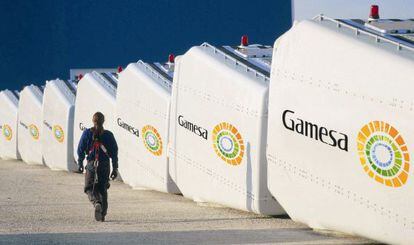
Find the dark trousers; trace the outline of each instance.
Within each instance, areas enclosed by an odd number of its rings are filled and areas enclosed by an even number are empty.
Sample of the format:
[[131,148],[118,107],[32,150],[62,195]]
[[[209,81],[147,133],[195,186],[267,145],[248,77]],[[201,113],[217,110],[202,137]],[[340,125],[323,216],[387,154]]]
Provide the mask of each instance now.
[[93,161],[89,161],[86,166],[84,192],[87,194],[90,201],[94,206],[97,203],[101,203],[102,207],[102,215],[106,215],[108,207],[108,200],[107,202],[108,196],[107,190],[109,187],[109,178],[110,170],[109,163],[100,162],[97,168],[97,183],[95,183],[95,169]]

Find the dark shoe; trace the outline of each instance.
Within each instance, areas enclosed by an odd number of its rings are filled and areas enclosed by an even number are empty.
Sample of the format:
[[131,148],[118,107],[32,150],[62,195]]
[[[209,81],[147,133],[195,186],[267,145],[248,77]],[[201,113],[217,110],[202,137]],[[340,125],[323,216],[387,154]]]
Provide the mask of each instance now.
[[102,220],[100,221],[105,222],[105,215],[102,215]]
[[98,221],[102,221],[104,216],[102,214],[102,207],[101,203],[96,203],[95,206],[95,220]]

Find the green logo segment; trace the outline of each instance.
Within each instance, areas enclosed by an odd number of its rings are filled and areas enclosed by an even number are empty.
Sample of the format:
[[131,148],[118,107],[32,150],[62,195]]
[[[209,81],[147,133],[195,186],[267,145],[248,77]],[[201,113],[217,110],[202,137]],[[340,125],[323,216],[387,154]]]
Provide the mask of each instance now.
[[7,124],[4,124],[2,128],[2,131],[3,135],[7,141],[10,141],[11,140],[13,135],[11,127]]
[[403,138],[395,128],[386,122],[380,121],[374,121],[365,125],[359,132],[357,146],[361,164],[367,174],[378,182],[387,186],[394,187],[399,187],[405,184],[408,178],[410,163],[409,164],[410,158],[406,144]]
[[160,156],[162,153],[162,140],[160,135],[157,130],[153,126],[149,125],[147,125],[143,127],[142,132],[143,138],[143,142],[148,151],[152,153],[152,154],[156,156]]
[[61,126],[58,125],[54,125],[52,131],[55,138],[58,142],[62,143],[64,140],[64,132]]
[[226,122],[222,122],[216,126],[213,130],[213,135],[212,133],[213,141],[213,146],[216,153],[219,157],[227,163],[231,165],[239,165],[242,161],[245,149],[243,140],[240,133],[238,131],[234,126]]

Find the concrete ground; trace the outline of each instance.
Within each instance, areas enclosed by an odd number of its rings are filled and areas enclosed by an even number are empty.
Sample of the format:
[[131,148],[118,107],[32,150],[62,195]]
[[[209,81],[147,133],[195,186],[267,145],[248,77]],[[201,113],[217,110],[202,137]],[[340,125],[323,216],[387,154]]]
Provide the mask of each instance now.
[[256,243],[277,244],[371,244],[369,240],[354,237],[340,236],[331,236],[317,233],[303,225],[294,222],[287,217],[268,217],[231,209],[205,206],[201,206],[181,196],[167,194],[151,191],[133,190],[123,183],[113,181],[109,193],[109,212],[104,223],[95,221],[92,207],[83,191],[83,176],[79,174],[52,171],[43,166],[28,165],[19,161],[0,161],[0,244],[252,244]]

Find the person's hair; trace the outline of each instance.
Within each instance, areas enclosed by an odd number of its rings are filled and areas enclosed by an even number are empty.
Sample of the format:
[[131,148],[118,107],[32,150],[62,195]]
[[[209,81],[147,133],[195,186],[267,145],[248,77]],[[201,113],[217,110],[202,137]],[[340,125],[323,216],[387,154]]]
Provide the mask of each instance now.
[[94,125],[92,131],[93,129],[94,138],[101,136],[104,131],[103,125],[105,120],[105,119],[104,115],[100,112],[96,112],[93,116],[92,120]]

